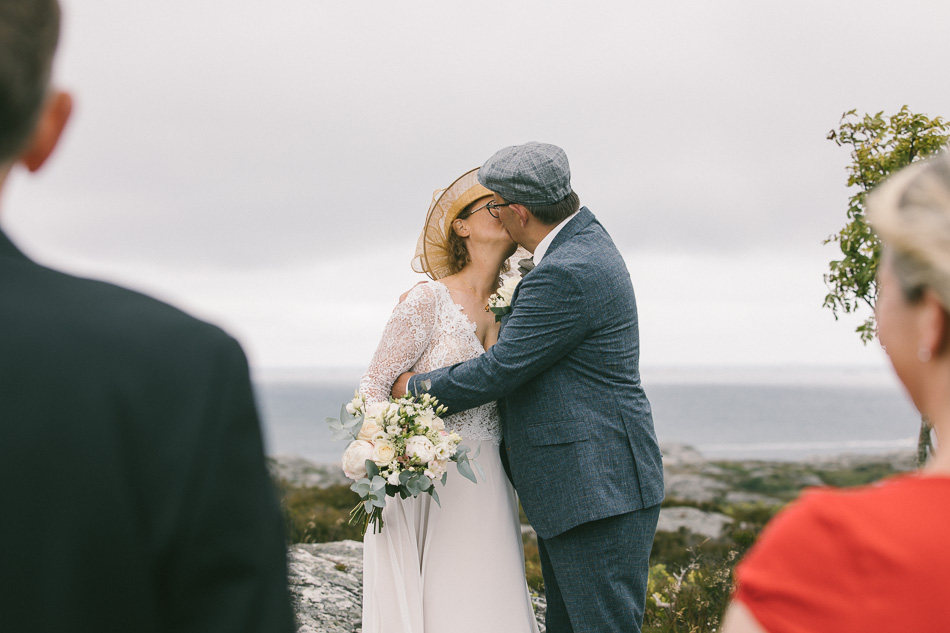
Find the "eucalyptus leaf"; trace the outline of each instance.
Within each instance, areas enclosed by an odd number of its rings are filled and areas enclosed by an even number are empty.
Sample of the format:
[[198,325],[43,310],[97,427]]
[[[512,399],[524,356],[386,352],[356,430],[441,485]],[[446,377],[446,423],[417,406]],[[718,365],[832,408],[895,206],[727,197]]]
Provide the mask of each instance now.
[[368,459],[364,461],[367,473],[367,477],[371,479],[376,477],[379,473],[379,468],[372,460]]
[[459,474],[473,482],[477,484],[477,480],[474,473],[472,469],[471,462],[468,460],[464,460],[457,463],[457,467]]
[[433,488],[430,490],[430,494],[437,504],[441,507],[441,505],[437,491]]

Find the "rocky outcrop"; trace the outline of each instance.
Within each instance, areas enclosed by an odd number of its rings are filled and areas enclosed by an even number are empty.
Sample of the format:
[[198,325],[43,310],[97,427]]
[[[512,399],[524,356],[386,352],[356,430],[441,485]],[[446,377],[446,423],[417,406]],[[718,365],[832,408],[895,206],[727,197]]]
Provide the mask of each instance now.
[[267,463],[271,476],[277,479],[282,479],[296,486],[315,487],[324,487],[337,484],[353,483],[344,476],[340,464],[318,464],[301,457],[280,455],[268,458]]
[[[865,468],[869,465],[886,465],[897,471],[914,468],[914,456],[911,452],[888,455],[851,455],[817,458],[796,463],[752,461],[708,463],[698,451],[684,445],[664,445],[663,450],[667,499],[682,502],[661,510],[657,531],[662,532],[678,532],[682,530],[711,539],[723,537],[734,520],[722,513],[705,511],[690,504],[706,508],[742,505],[780,505],[796,495],[803,486],[822,485],[829,472]],[[290,584],[298,620],[298,633],[354,633],[360,631],[362,592],[362,542],[342,541],[334,543],[293,545],[289,550]],[[320,486],[347,482],[337,465],[314,464],[301,458],[279,457],[272,460],[270,466],[274,475],[297,485]],[[542,633],[545,605],[543,597],[534,597],[533,601]],[[523,526],[522,531],[530,538],[535,537],[530,526]]]
[[[288,551],[289,565],[289,582],[298,623],[297,633],[356,633],[361,631],[362,579],[362,543],[351,541],[342,541],[333,543],[292,545]],[[544,633],[543,620],[545,606],[544,597],[533,596],[532,599],[539,622],[540,633]]]
[[362,543],[347,540],[333,543],[292,545],[288,552],[289,572],[289,582],[295,609],[298,619],[298,633],[352,633],[360,630],[362,593]]
[[692,533],[710,538],[719,538],[727,526],[733,523],[733,519],[723,514],[712,512],[707,512],[691,507],[665,507],[661,509],[657,527],[657,532],[677,532],[682,528]]

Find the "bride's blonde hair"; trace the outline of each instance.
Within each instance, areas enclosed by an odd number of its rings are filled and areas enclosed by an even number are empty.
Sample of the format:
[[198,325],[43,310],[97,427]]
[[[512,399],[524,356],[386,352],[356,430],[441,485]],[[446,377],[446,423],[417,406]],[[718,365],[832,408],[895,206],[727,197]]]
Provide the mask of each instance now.
[[926,288],[934,290],[945,309],[950,310],[950,155],[945,152],[933,158],[916,162],[898,172],[877,188],[868,198],[868,221],[892,253],[895,273],[906,297],[912,301],[918,299]]

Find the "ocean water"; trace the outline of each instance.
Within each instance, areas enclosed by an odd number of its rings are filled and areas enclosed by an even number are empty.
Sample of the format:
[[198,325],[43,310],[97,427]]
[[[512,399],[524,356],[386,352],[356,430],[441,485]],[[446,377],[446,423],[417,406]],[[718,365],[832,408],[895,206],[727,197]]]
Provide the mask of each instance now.
[[[794,460],[814,455],[885,452],[915,447],[920,417],[894,378],[881,370],[757,370],[753,368],[745,370],[670,370],[644,371],[643,383],[653,408],[655,427],[659,441],[689,444],[709,458]],[[333,442],[324,419],[339,416],[340,406],[352,398],[359,374],[347,369],[308,377],[269,377],[255,382],[269,454],[295,454],[319,462],[337,462],[346,442]]]

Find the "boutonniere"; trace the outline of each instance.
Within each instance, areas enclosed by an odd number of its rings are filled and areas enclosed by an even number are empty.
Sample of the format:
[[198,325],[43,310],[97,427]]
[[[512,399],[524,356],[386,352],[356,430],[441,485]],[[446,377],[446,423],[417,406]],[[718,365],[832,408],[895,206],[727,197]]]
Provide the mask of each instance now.
[[495,293],[490,296],[488,304],[484,310],[491,312],[495,315],[495,321],[500,322],[503,316],[511,312],[511,298],[516,287],[521,280],[520,277],[516,277],[512,276],[505,280]]

